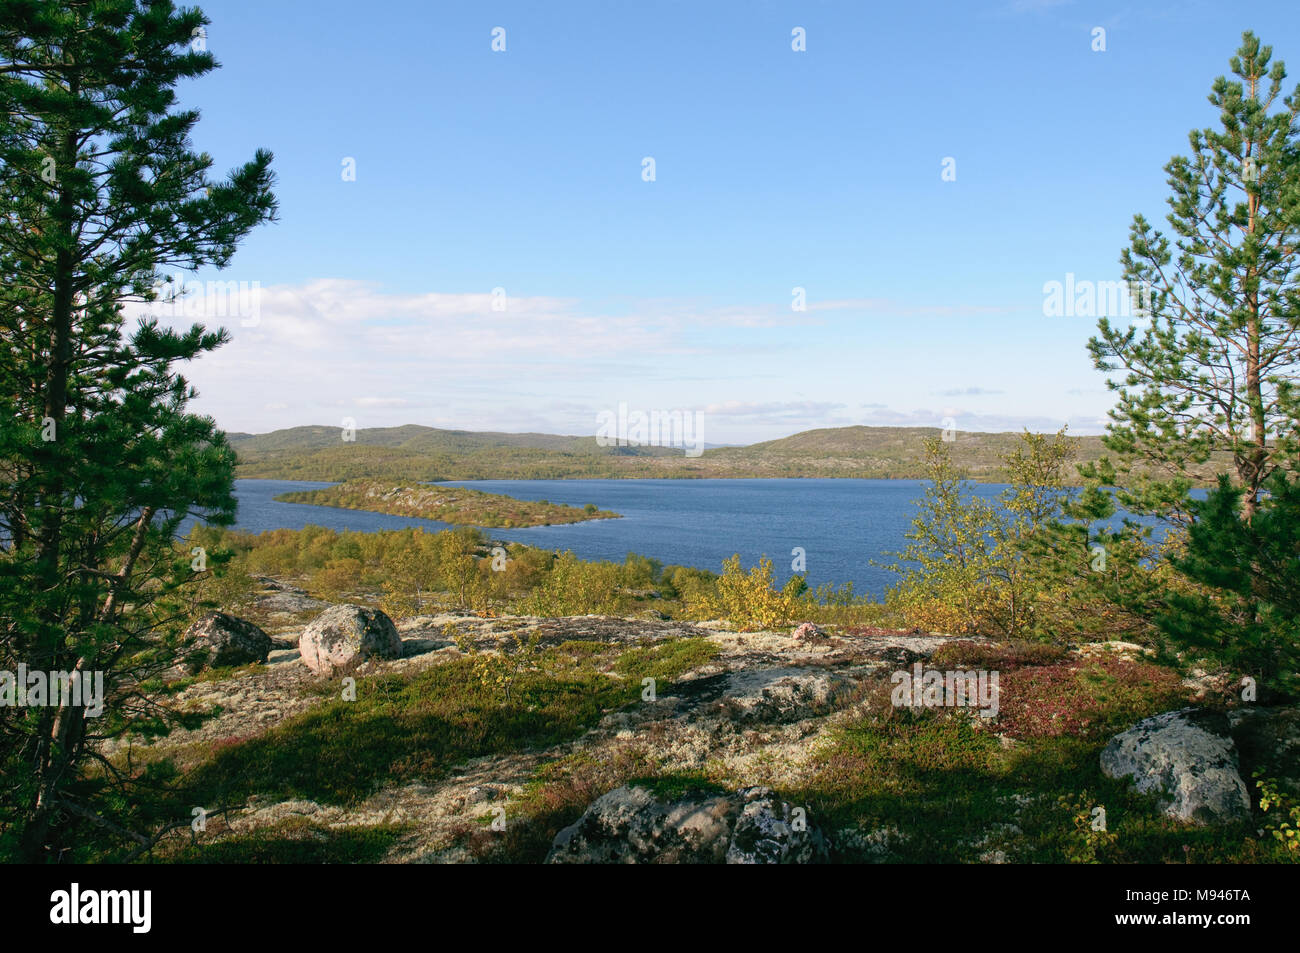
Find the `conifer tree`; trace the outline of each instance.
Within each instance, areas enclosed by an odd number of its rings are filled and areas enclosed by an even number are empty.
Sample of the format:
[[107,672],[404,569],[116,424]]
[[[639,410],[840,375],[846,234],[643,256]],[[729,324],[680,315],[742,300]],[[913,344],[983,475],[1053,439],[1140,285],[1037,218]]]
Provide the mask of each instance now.
[[1119,463],[1083,469],[1097,483],[1127,486],[1120,499],[1129,510],[1185,520],[1192,468],[1210,461],[1228,464],[1242,495],[1244,516],[1248,521],[1259,504],[1261,486],[1278,470],[1295,470],[1300,412],[1300,162],[1300,89],[1283,96],[1285,68],[1250,31],[1229,64],[1235,79],[1217,78],[1208,99],[1219,112],[1219,127],[1190,132],[1191,156],[1177,156],[1167,164],[1171,236],[1153,228],[1142,215],[1135,216],[1121,260],[1126,278],[1150,317],[1124,328],[1103,318],[1089,348],[1098,369],[1120,373],[1109,384],[1119,395],[1105,441]]
[[1191,502],[1196,519],[1189,528],[1186,548],[1172,560],[1179,571],[1201,585],[1185,591],[1170,591],[1156,620],[1168,641],[1223,666],[1237,676],[1255,680],[1260,702],[1300,696],[1300,482],[1277,470],[1265,484],[1266,493],[1250,522],[1243,519],[1243,499],[1226,475],[1205,499]]
[[226,523],[233,517],[233,452],[211,419],[186,412],[193,391],[176,366],[220,346],[227,335],[198,325],[175,331],[150,318],[128,327],[125,304],[156,299],[162,268],[226,267],[244,235],[275,214],[270,153],[262,151],[224,178],[211,177],[212,157],[194,150],[189,139],[199,114],[178,106],[174,86],[216,67],[203,39],[207,20],[199,9],[178,9],[168,0],[7,0],[0,8],[0,457],[0,670],[103,672],[106,694],[104,714],[95,720],[66,705],[0,709],[0,847],[32,862],[54,857],[71,842],[71,826],[93,824],[139,846],[150,834],[131,827],[128,779],[96,754],[95,741],[131,728],[148,731],[164,715],[146,689],[148,675],[176,661],[178,620],[167,597],[204,567],[179,558],[173,535],[186,517],[199,513]]
[[[1123,372],[1111,385],[1120,396],[1104,441],[1120,462],[1079,468],[1090,485],[1084,500],[1102,518],[1112,514],[1104,486],[1125,485],[1115,498],[1131,512],[1159,515],[1180,525],[1167,542],[1177,580],[1138,571],[1130,560],[1125,574],[1083,574],[1080,589],[1099,588],[1122,609],[1154,623],[1161,646],[1235,669],[1271,692],[1295,692],[1298,538],[1294,526],[1300,431],[1300,87],[1283,97],[1284,65],[1249,31],[1229,65],[1236,79],[1217,78],[1208,100],[1219,112],[1219,127],[1190,133],[1191,155],[1175,157],[1167,166],[1172,239],[1154,229],[1139,214],[1122,258],[1126,279],[1143,289],[1151,323],[1120,328],[1103,319],[1089,347],[1098,369]],[[1205,501],[1190,498],[1194,469],[1207,461],[1228,470]],[[1115,548],[1124,535],[1102,534],[1103,549]]]

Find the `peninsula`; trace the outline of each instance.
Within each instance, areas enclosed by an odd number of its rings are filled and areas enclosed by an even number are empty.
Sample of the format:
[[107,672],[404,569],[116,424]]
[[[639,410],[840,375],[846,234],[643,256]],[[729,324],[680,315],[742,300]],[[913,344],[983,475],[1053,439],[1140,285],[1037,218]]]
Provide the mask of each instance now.
[[471,525],[490,528],[515,528],[574,523],[594,519],[618,518],[620,514],[599,509],[591,502],[582,508],[542,501],[529,501],[468,488],[434,484],[415,484],[363,479],[357,479],[322,489],[288,492],[275,497],[276,501],[337,507],[434,520],[461,525]]

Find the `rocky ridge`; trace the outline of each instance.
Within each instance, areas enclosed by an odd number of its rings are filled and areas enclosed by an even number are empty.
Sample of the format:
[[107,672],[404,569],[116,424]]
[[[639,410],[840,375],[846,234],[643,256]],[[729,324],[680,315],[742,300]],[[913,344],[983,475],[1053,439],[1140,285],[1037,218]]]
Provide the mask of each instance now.
[[[724,625],[592,616],[564,618],[509,617],[485,618],[454,611],[404,620],[387,632],[388,618],[357,617],[357,607],[329,607],[325,619],[345,613],[360,626],[374,628],[383,650],[348,658],[348,668],[357,675],[410,674],[463,657],[467,650],[495,654],[523,635],[546,647],[581,641],[636,647],[687,637],[705,639],[717,654],[640,703],[609,712],[581,738],[545,749],[468,759],[438,781],[389,786],[350,806],[254,797],[227,821],[231,831],[243,834],[299,817],[333,829],[399,823],[410,829],[387,854],[388,862],[463,862],[477,859],[464,845],[485,816],[524,796],[541,766],[574,755],[612,763],[633,751],[650,752],[663,771],[684,775],[720,774],[742,780],[732,790],[661,793],[634,784],[596,793],[586,812],[556,837],[548,858],[552,862],[652,862],[801,863],[825,860],[829,844],[851,845],[859,854],[888,861],[908,835],[893,828],[826,830],[771,793],[805,781],[813,752],[842,725],[865,714],[867,690],[892,673],[929,658],[951,636],[880,631],[855,636],[830,634],[806,625],[789,632],[738,632]],[[1215,718],[1172,711],[1142,723],[1111,741],[1102,754],[1102,770],[1160,798],[1170,816],[1192,823],[1234,823],[1250,813],[1234,736],[1251,762],[1300,748],[1300,716],[1242,712]],[[264,597],[266,611],[283,612],[265,665],[224,678],[203,678],[179,690],[174,703],[190,710],[220,712],[197,729],[175,731],[156,745],[161,750],[205,750],[233,739],[249,738],[334,697],[336,665],[311,670],[298,644],[323,627],[294,621],[309,597],[281,584]],[[999,844],[1016,826],[1008,822],[1006,829],[972,833],[972,857],[988,863],[1007,859]],[[1294,785],[1295,764],[1279,776]],[[1084,646],[1081,656],[1113,651]],[[1010,819],[1027,805],[1008,805]]]

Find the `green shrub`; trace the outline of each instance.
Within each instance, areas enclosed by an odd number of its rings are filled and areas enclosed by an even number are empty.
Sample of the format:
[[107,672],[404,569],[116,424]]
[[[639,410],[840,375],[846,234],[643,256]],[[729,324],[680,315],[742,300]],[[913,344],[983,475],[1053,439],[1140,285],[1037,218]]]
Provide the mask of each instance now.
[[1040,562],[1028,557],[1028,541],[1045,526],[1061,516],[1070,491],[1064,486],[1064,465],[1071,451],[1062,431],[1053,438],[1025,432],[1018,447],[1002,459],[1011,476],[1011,486],[1002,494],[1001,507],[972,496],[946,445],[935,437],[925,442],[926,467],[930,482],[907,537],[910,542],[890,568],[903,578],[887,593],[886,606],[913,625],[929,631],[1014,637],[1034,630],[1036,601],[1041,595]]
[[594,614],[617,614],[623,603],[618,588],[621,575],[620,566],[606,562],[585,562],[567,551],[557,558],[539,586],[517,604],[517,609],[526,614],[549,617]]
[[361,579],[362,565],[359,559],[352,558],[330,559],[326,566],[316,571],[311,577],[310,587],[320,598],[333,602],[342,602],[359,587]]
[[700,593],[688,605],[688,610],[697,617],[721,618],[744,630],[777,628],[789,626],[800,616],[803,605],[801,598],[807,586],[803,576],[793,575],[780,590],[775,589],[772,562],[765,556],[747,572],[742,568],[739,555],[735,554],[724,562],[724,570],[713,591]]
[[1275,809],[1276,813],[1265,826],[1264,833],[1281,843],[1290,856],[1300,862],[1300,803],[1281,791],[1276,781],[1262,777],[1257,771],[1255,775],[1256,785],[1260,792],[1259,803],[1260,810],[1266,813]]

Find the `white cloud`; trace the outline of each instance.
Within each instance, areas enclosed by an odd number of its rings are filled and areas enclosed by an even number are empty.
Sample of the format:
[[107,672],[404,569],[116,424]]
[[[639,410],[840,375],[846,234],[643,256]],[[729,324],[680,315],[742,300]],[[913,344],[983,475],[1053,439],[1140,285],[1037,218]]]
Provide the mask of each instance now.
[[827,415],[845,407],[843,403],[806,401],[792,402],[764,402],[726,401],[707,405],[703,409],[703,413],[720,416],[813,417]]
[[984,396],[999,395],[1005,393],[1001,390],[987,389],[975,386],[950,389],[938,392],[938,396],[952,397],[971,396]]
[[948,305],[932,305],[902,302],[884,298],[840,299],[836,300],[818,301],[810,298],[808,305],[809,311],[851,311],[886,312],[902,316],[928,316],[943,317],[979,314],[1008,314],[1011,309],[995,306],[965,305],[958,306]]
[[411,406],[411,402],[403,398],[366,396],[355,399],[355,403],[359,406],[366,407],[406,407]]
[[899,411],[886,408],[872,410],[854,422],[870,426],[943,427],[945,418],[954,419],[959,430],[974,432],[1018,432],[1027,428],[1030,432],[1051,433],[1068,424],[1071,435],[1096,434],[1104,430],[1105,418],[1096,416],[1075,416],[1060,418],[1043,415],[1002,414],[974,412],[964,408],[948,406],[938,410],[922,409]]
[[[600,301],[537,295],[499,298],[489,292],[394,292],[370,282],[323,278],[295,285],[241,288],[239,295],[209,288],[178,309],[133,305],[127,316],[156,312],[166,324],[187,327],[194,321],[230,329],[231,342],[182,371],[200,392],[194,407],[232,430],[259,432],[311,423],[333,424],[350,415],[360,428],[415,423],[454,428],[588,433],[597,410],[624,401],[644,408],[700,408],[714,418],[710,441],[765,440],[800,430],[857,423],[938,426],[944,416],[955,416],[964,429],[1056,429],[1048,416],[1017,417],[1013,397],[995,398],[977,415],[956,408],[893,410],[897,406],[923,407],[938,378],[952,380],[951,370],[910,371],[916,351],[906,340],[874,339],[860,366],[837,343],[854,309],[915,315],[961,313],[997,308],[949,308],[868,298],[808,303],[817,314],[790,311],[787,301],[746,308],[690,299]],[[974,387],[942,392],[940,396],[959,398],[997,394]]]

